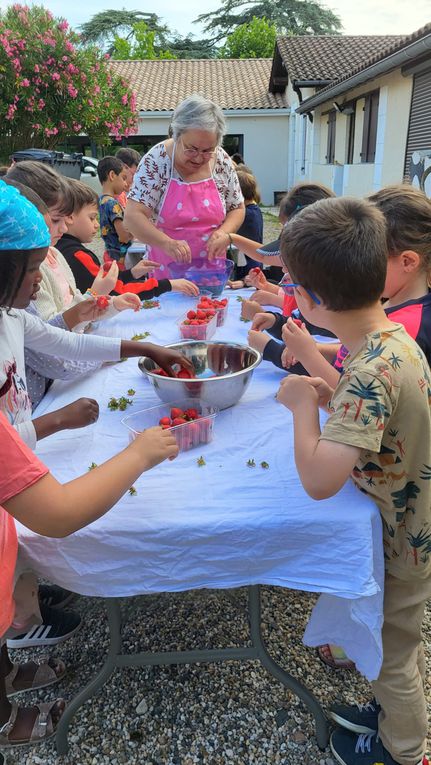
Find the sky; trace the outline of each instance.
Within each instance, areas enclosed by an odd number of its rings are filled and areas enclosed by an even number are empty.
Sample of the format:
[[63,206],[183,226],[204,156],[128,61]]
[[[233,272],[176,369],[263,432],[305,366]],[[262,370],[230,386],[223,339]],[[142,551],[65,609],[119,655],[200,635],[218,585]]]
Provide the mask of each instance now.
[[[405,0],[328,0],[324,4],[340,16],[343,24],[345,34],[409,34],[431,21],[431,5],[429,0],[416,0],[410,3]],[[57,16],[64,16],[73,27],[77,27],[101,10],[125,8],[130,10],[155,11],[171,30],[175,30],[184,35],[192,34],[198,37],[204,33],[199,25],[191,23],[200,14],[215,10],[221,6],[221,0],[158,0],[154,3],[135,0],[94,0],[90,3],[86,0],[76,0],[72,3],[65,4],[63,0],[37,0],[37,4],[47,7]],[[0,0],[0,8],[4,8],[11,3],[6,0]],[[18,0],[25,5],[26,0]],[[26,4],[32,4],[31,0],[27,0]]]

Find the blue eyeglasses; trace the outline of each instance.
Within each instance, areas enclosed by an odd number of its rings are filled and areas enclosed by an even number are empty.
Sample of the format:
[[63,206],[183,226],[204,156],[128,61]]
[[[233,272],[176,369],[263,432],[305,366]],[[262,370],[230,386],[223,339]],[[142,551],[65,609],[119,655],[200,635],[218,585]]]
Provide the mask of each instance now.
[[294,296],[294,288],[302,287],[317,305],[321,305],[321,302],[314,293],[310,290],[304,287],[298,283],[292,283],[288,280],[291,278],[289,274],[285,274],[279,283],[279,285],[284,291],[288,296]]

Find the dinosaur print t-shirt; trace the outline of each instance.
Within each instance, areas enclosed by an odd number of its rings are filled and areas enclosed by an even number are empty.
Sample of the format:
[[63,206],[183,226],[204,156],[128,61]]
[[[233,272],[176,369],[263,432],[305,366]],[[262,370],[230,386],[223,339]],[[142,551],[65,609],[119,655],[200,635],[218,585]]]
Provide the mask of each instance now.
[[400,324],[395,324],[393,329],[368,334],[362,347],[344,360],[344,372],[330,402],[330,414],[320,438],[359,447],[362,452],[351,476],[359,488],[374,499],[382,514],[384,530],[384,552],[387,572],[394,576],[406,580],[431,576],[431,386],[429,366],[422,351]]

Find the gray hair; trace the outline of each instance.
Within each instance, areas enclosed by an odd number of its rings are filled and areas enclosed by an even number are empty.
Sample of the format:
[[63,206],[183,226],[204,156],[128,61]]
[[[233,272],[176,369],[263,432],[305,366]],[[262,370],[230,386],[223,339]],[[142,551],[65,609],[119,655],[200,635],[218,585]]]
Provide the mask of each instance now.
[[216,134],[217,138],[217,145],[221,144],[226,131],[226,124],[223,113],[220,107],[212,101],[198,94],[193,94],[181,102],[175,109],[172,117],[171,126],[173,138],[176,140],[186,131],[192,129],[204,130]]

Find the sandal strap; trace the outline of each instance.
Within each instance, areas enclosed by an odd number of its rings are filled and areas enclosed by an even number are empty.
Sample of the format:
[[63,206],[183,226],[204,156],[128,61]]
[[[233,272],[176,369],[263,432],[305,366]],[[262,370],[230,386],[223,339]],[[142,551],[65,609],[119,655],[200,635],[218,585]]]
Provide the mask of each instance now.
[[4,680],[5,683],[6,695],[9,695],[15,692],[15,689],[13,685],[15,679],[18,673],[20,667],[19,663],[13,663],[11,671],[6,676]]
[[49,737],[54,731],[51,712],[53,708],[57,703],[58,699],[53,700],[55,701],[37,704],[38,712],[30,737],[30,741],[37,741]]
[[55,667],[51,667],[48,662],[51,660],[47,657],[44,657],[36,662],[34,662],[38,665],[33,680],[33,687],[54,682],[58,679],[59,675],[63,673],[65,669],[65,665],[59,660],[55,660]]
[[[11,702],[11,712],[8,721],[4,725],[0,727],[0,736],[3,740],[8,741],[8,737],[13,728],[15,724],[18,712],[18,707],[15,702]],[[1,744],[1,738],[0,740],[0,746]]]

